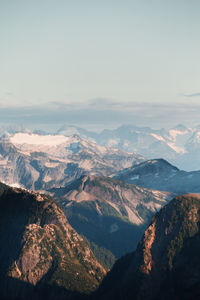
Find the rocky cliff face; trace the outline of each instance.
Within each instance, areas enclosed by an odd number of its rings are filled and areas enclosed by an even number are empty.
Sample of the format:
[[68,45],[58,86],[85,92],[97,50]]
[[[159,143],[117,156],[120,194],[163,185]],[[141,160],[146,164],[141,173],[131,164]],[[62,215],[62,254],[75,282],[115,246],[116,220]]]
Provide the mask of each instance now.
[[95,202],[96,211],[101,215],[103,214],[103,209],[101,212],[101,203],[105,203],[112,208],[122,217],[124,217],[133,224],[143,224],[149,221],[149,216],[156,212],[172,198],[172,194],[168,192],[163,192],[144,188],[111,178],[107,177],[98,177],[90,175],[85,175],[62,188],[57,188],[49,190],[51,195],[60,199],[59,203],[67,205],[66,207],[70,207],[74,203]]
[[[63,212],[54,201],[45,196],[32,192],[32,193],[16,188],[9,188],[0,197],[0,259],[1,295],[8,299],[27,298],[27,288],[19,288],[19,284],[26,284],[32,286],[35,293],[36,289],[39,297],[35,299],[41,299],[41,291],[44,291],[44,286],[63,288],[63,295],[66,297],[76,292],[83,293],[88,293],[96,288],[105,274],[105,270],[98,262],[89,248],[75,230],[69,225]],[[51,294],[49,298],[56,299],[55,295]],[[15,285],[9,282],[15,280]],[[62,299],[61,295],[58,299]]]
[[105,279],[99,291],[99,296],[103,299],[145,299],[149,300],[158,299],[199,299],[200,293],[200,260],[199,256],[200,244],[200,228],[199,224],[200,216],[200,197],[196,195],[181,196],[176,198],[163,208],[153,218],[135,252],[128,255],[119,260]]
[[52,196],[57,197],[59,205],[62,207],[70,223],[78,232],[97,245],[111,251],[114,256],[118,258],[128,252],[134,250],[153,214],[156,212],[172,198],[172,194],[165,192],[153,191],[106,177],[99,177],[86,175],[71,183],[62,188],[56,189],[51,189]]
[[87,141],[77,136],[72,136],[68,137],[51,135],[45,135],[22,133],[16,133],[15,135],[0,140],[0,180],[12,186],[24,187],[28,189],[39,190],[45,190],[53,186],[58,187],[63,186],[68,182],[77,178],[84,174],[94,174],[98,176],[108,176],[117,172],[125,167],[129,167],[133,164],[145,160],[142,156],[129,153],[120,150],[99,146],[93,142]]

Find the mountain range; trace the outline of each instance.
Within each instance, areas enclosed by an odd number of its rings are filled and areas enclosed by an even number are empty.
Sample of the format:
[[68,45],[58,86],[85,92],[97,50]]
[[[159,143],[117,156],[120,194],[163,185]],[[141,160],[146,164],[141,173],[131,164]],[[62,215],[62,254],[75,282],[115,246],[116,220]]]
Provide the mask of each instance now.
[[58,187],[63,186],[68,182],[80,177],[82,174],[94,174],[100,176],[109,176],[119,171],[124,168],[145,160],[141,155],[137,155],[133,153],[128,153],[121,150],[103,147],[96,144],[96,143],[85,140],[75,135],[67,137],[59,135],[46,135],[21,132],[0,138],[0,180],[10,185],[36,190],[45,190],[51,187]]
[[78,233],[87,238],[94,253],[99,260],[104,266],[109,268],[113,263],[115,258],[118,258],[135,248],[145,229],[154,213],[158,211],[163,206],[169,202],[173,197],[171,193],[158,191],[153,191],[107,177],[98,177],[89,175],[85,175],[61,188],[54,188],[49,190],[51,196],[57,199],[57,202],[63,210],[69,222]]
[[[110,300],[115,299],[157,300],[196,299],[200,297],[200,266],[199,256],[200,244],[199,229],[200,219],[200,196],[191,194],[176,197],[154,215],[135,251],[125,255],[118,260],[107,275],[105,270],[96,259],[91,251],[79,234],[70,226],[61,208],[48,196],[16,188],[12,188],[0,183],[0,240],[1,244],[0,255],[0,281],[1,299],[29,299],[33,300],[47,299],[96,299]],[[94,291],[89,298],[85,295]],[[99,288],[95,289],[104,278]],[[95,178],[87,178],[91,181]],[[120,199],[118,199],[120,208]]]
[[163,158],[182,169],[190,171],[200,169],[200,125],[193,128],[188,128],[185,126],[180,124],[170,129],[153,129],[149,127],[141,127],[130,125],[125,125],[113,130],[106,129],[99,133],[88,131],[81,128],[64,125],[55,134],[59,134],[67,135],[75,133],[84,138],[94,141],[98,144],[103,146],[117,148],[129,152],[140,154],[149,159]]
[[153,159],[149,160],[138,154],[123,151],[115,148],[111,148],[100,146],[94,142],[82,138],[76,135],[69,136],[32,133],[25,129],[24,132],[13,133],[0,138],[0,180],[10,185],[30,189],[44,191],[54,187],[62,187],[83,175],[108,176],[146,188],[172,192],[178,194],[191,192],[193,193],[200,192],[199,185],[200,171],[184,171],[179,169],[163,159]]
[[[200,132],[198,127],[192,129],[179,125],[169,130],[155,130],[133,126],[123,126],[115,130],[105,130],[99,134],[79,128],[64,126],[55,134],[47,133],[41,131],[33,132],[22,127],[5,129],[0,128],[0,181],[0,222],[0,297],[4,300],[35,300],[50,299],[54,300],[105,299],[167,300],[186,299],[200,299],[200,271],[199,250],[200,198],[199,194],[200,171],[184,171],[178,168],[182,165],[199,168]],[[154,158],[154,155],[170,159]],[[95,290],[104,279],[99,289]]]
[[[162,158],[177,166],[181,169],[189,171],[194,170],[200,170],[200,126],[189,128],[183,125],[179,124],[172,128],[153,129],[149,127],[140,127],[132,125],[123,125],[116,129],[105,129],[98,133],[74,126],[64,125],[57,130],[53,135],[62,135],[66,136],[77,135],[83,139],[92,142],[94,142],[99,145],[110,148],[116,148],[128,152],[133,152],[149,159]],[[21,133],[47,135],[52,135],[52,131],[47,133],[41,130],[36,130],[32,131],[21,126],[0,127],[0,136],[1,138],[9,137],[17,133]]]
[[117,179],[125,182],[147,188],[170,192],[178,194],[191,193],[200,193],[200,184],[199,186],[200,178],[200,171],[193,171],[189,172],[181,170],[171,164],[165,160],[161,159],[155,159],[151,160],[148,160],[137,165],[123,170],[113,177]]

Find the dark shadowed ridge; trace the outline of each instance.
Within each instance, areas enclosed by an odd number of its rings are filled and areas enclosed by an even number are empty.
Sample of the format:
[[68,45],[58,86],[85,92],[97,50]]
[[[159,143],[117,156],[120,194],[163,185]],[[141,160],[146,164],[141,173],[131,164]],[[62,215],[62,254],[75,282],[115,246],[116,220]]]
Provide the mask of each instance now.
[[56,204],[53,200],[46,196],[20,189],[14,188],[9,188],[0,184],[0,245],[0,283],[1,299],[35,299],[78,299],[79,295],[88,294],[97,287],[105,274],[105,270],[98,262],[89,248],[75,230],[69,225],[63,212]]
[[200,171],[195,171],[189,172],[180,170],[176,167],[172,165],[164,159],[151,159],[153,160],[148,160],[137,165],[123,170],[113,177],[124,181],[130,184],[134,184],[142,187],[175,193],[179,194],[192,193],[200,193],[200,184],[199,186],[200,178]]
[[192,194],[181,196],[174,199],[152,218],[152,222],[147,229],[135,252],[133,252],[119,259],[103,281],[103,282],[93,299],[101,299],[110,300],[114,299],[127,300],[135,299],[140,300],[157,300],[161,299],[166,300],[170,299],[175,300],[180,299],[189,300],[200,299],[200,259],[199,255],[200,249],[200,196]]

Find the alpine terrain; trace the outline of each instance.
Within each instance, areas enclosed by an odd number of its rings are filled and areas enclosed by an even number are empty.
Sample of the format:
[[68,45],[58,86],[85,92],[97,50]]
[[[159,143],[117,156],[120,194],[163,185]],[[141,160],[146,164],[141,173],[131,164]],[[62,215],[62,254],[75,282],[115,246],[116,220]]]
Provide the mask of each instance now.
[[108,274],[101,285],[97,294],[95,294],[94,299],[119,299],[154,300],[158,299],[169,300],[167,299],[178,300],[183,299],[192,300],[200,298],[200,259],[199,255],[200,247],[200,196],[191,194],[177,197],[164,207],[153,217],[151,222],[139,244],[135,252],[128,254],[117,261],[113,268]]
[[57,134],[69,135],[69,134],[75,133],[86,139],[94,140],[98,144],[104,146],[117,148],[128,152],[132,152],[140,154],[149,159],[163,158],[182,169],[190,171],[193,170],[200,170],[200,126],[189,128],[183,125],[179,124],[176,126],[171,128],[153,129],[149,127],[142,127],[131,125],[125,125],[113,130],[106,129],[99,133],[88,131],[81,128],[69,126],[62,126],[57,132]]
[[68,137],[61,135],[45,135],[29,133],[24,133],[17,133],[1,138],[0,143],[0,180],[10,185],[35,190],[45,190],[52,187],[58,187],[63,186],[68,182],[79,177],[84,174],[94,174],[100,176],[109,176],[119,171],[125,167],[129,167],[133,164],[146,160],[141,156],[115,149],[99,146],[95,143],[83,139],[75,135]]
[[50,195],[57,198],[57,202],[63,209],[70,224],[76,229],[78,233],[84,236],[88,240],[90,245],[96,256],[103,265],[108,268],[112,265],[115,259],[135,249],[136,246],[152,216],[156,212],[164,205],[173,198],[171,193],[145,189],[137,186],[125,183],[121,181],[106,177],[98,177],[89,175],[85,175],[61,188],[56,188],[49,190]]
[[37,193],[15,188],[10,188],[0,184],[0,242],[1,246],[0,251],[0,290],[1,299],[77,299],[78,294],[87,294],[96,288],[105,274],[105,270],[96,259],[90,249],[83,240],[69,224],[62,210],[58,207],[56,203],[48,197]]
[[192,193],[200,193],[200,184],[199,186],[200,178],[200,171],[193,171],[189,172],[181,170],[162,159],[154,159],[152,160],[148,160],[137,165],[123,170],[114,176],[114,178],[146,188],[159,190],[172,192],[177,194]]

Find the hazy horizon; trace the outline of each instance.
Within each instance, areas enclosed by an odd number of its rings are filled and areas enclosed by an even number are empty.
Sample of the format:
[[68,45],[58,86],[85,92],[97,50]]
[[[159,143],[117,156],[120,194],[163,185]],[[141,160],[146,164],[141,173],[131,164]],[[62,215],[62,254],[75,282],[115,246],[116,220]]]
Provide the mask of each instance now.
[[58,0],[31,1],[17,0],[10,1],[0,0],[0,36],[1,40],[0,71],[0,119],[2,124],[9,123],[18,123],[33,127],[36,126],[56,128],[65,123],[87,128],[106,128],[117,127],[125,123],[159,128],[173,126],[179,123],[189,126],[195,126],[198,122],[198,115],[200,99],[199,79],[200,21],[199,16],[200,2],[193,0],[189,2],[185,0],[165,1],[113,1],[70,1]]
[[125,103],[119,103],[105,99],[95,99],[83,104],[79,103],[69,104],[59,102],[49,103],[45,105],[40,105],[1,107],[0,114],[0,124],[5,125],[20,124],[28,128],[54,131],[64,124],[82,127],[89,130],[96,131],[100,131],[107,128],[113,129],[123,125],[147,126],[155,129],[166,128],[172,128],[178,124],[182,124],[187,127],[194,127],[200,124],[199,117],[200,103],[183,105],[182,104],[154,103],[133,103],[129,102]]

